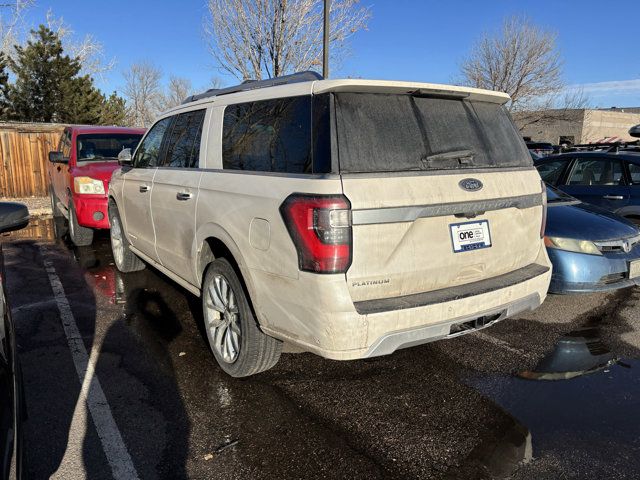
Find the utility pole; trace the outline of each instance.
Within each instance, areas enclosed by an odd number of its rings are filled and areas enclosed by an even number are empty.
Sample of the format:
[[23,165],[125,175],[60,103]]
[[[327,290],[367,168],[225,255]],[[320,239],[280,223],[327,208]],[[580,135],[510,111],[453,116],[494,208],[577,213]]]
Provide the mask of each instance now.
[[323,40],[323,76],[326,80],[329,76],[329,38],[330,34],[329,25],[329,17],[331,0],[324,0],[324,17]]

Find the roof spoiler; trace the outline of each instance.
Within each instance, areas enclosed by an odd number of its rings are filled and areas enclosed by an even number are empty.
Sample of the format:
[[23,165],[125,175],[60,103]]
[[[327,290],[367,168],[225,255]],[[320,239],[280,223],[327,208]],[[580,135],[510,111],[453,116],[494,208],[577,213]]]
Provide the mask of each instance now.
[[187,97],[181,104],[185,104],[206,98],[214,97],[234,93],[288,84],[322,80],[324,79],[319,73],[312,71],[306,71],[264,80],[246,80],[242,83],[238,85],[219,89],[211,89],[199,94]]

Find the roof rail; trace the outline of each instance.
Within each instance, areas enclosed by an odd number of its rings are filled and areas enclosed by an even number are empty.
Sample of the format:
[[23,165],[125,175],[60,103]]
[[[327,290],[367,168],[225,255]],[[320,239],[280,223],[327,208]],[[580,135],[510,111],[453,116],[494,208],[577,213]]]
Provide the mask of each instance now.
[[287,84],[306,82],[311,81],[322,80],[323,78],[319,73],[312,71],[306,71],[264,80],[246,80],[241,84],[220,89],[211,89],[199,94],[187,97],[182,103],[183,104],[206,98],[219,96],[239,92]]

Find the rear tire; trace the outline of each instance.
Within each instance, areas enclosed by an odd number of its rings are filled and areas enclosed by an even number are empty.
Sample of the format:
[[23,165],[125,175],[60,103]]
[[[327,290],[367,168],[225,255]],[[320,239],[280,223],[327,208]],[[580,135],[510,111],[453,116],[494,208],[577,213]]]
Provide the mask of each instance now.
[[88,246],[92,244],[94,232],[92,229],[81,226],[78,222],[73,203],[71,202],[68,207],[69,217],[69,235],[72,242],[77,246]]
[[143,270],[145,266],[144,262],[131,251],[130,246],[124,233],[118,210],[114,205],[109,205],[110,234],[112,251],[115,265],[120,272],[127,273]]
[[224,258],[218,258],[209,265],[206,272],[201,295],[205,328],[211,350],[220,367],[232,377],[246,377],[270,369],[278,362],[282,348],[282,342],[263,333],[260,329],[250,306],[241,281],[229,261]]

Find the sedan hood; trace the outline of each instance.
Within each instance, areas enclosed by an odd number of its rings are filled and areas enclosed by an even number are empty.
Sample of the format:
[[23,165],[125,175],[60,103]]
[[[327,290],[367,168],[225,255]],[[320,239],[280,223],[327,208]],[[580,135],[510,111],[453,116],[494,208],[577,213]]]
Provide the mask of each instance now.
[[595,241],[615,240],[640,235],[640,230],[634,225],[621,217],[594,206],[585,203],[557,204],[549,203],[545,235],[550,236]]
[[112,161],[98,161],[82,162],[78,163],[76,167],[72,169],[72,173],[73,177],[87,176],[108,183],[110,180],[113,172],[120,167],[116,159]]

